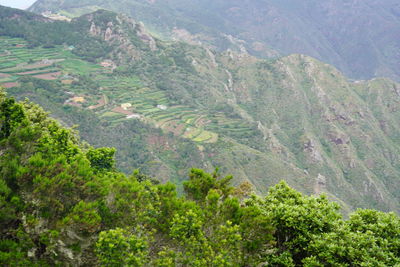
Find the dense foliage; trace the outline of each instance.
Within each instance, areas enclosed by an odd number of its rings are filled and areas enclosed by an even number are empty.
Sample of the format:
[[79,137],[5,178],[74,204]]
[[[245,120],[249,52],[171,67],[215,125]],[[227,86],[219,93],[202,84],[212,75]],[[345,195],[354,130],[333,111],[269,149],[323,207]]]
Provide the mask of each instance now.
[[326,197],[305,196],[291,188],[284,181],[272,187],[266,197],[251,195],[251,188],[245,184],[235,188],[230,185],[231,176],[222,177],[218,170],[210,174],[198,169],[192,169],[184,185],[185,195],[180,197],[172,183],[158,184],[148,177],[137,172],[127,176],[114,169],[114,149],[108,148],[95,149],[81,144],[75,132],[64,128],[56,121],[52,119],[38,106],[28,102],[19,102],[7,97],[1,90],[0,97],[0,237],[0,264],[4,266],[47,266],[70,265],[113,266],[393,266],[400,263],[400,218],[393,213],[385,213],[372,210],[358,210],[345,221],[340,214],[338,205],[329,201]]

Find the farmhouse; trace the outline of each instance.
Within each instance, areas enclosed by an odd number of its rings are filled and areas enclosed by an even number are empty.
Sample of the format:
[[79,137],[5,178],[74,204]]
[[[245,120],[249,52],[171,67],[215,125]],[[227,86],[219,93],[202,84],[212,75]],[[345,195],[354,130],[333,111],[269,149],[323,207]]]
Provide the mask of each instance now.
[[72,100],[73,102],[78,103],[84,103],[85,102],[85,98],[83,97],[82,97],[76,96],[78,97],[73,97]]
[[72,84],[74,80],[69,79],[71,80],[68,79],[66,80],[62,80],[61,82],[62,84],[71,85]]
[[157,105],[157,108],[161,110],[167,110],[168,107],[164,105]]
[[130,103],[123,103],[125,104],[121,104],[121,108],[125,110],[127,110],[132,107],[132,104]]
[[114,62],[110,60],[104,60],[106,61],[102,61],[100,64],[101,66],[105,68],[109,68],[114,69],[116,66]]
[[138,114],[130,114],[132,115],[127,115],[127,117],[125,118],[130,119],[139,119],[142,117]]

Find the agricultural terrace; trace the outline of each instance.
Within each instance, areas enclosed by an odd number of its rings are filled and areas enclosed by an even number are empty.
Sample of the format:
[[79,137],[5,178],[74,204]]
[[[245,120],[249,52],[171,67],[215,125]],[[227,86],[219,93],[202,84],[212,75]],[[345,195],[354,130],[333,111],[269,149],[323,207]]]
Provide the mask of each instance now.
[[[20,76],[31,76],[39,79],[60,81],[71,97],[66,104],[89,109],[98,114],[101,118],[114,124],[133,119],[141,119],[177,136],[190,139],[199,143],[217,143],[219,135],[229,135],[233,137],[240,137],[251,135],[252,129],[239,119],[228,118],[223,113],[211,114],[206,110],[201,110],[171,102],[163,91],[146,87],[138,77],[118,77],[109,74],[107,70],[99,65],[85,61],[72,54],[69,49],[61,46],[50,48],[36,47],[31,49],[24,39],[0,37],[0,84],[8,88],[18,86],[17,81]],[[91,77],[99,86],[98,92],[89,94],[85,88],[77,88],[70,86],[76,77],[82,76]]]
[[107,95],[110,100],[109,108],[97,111],[102,118],[114,123],[118,123],[122,121],[131,119],[142,118],[167,132],[170,132],[177,136],[191,139],[197,142],[205,142],[212,143],[218,141],[218,134],[204,129],[205,124],[204,115],[190,107],[175,104],[170,102],[168,98],[163,91],[150,88],[143,86],[139,79],[134,77],[120,77],[102,76],[98,81],[101,86],[103,93]]
[[61,46],[50,48],[46,48],[40,47],[30,48],[25,40],[17,38],[0,37],[0,83],[8,87],[12,87],[20,76],[30,76],[41,79],[48,80],[61,80],[66,79],[67,74],[75,75],[78,74],[86,74],[101,69],[101,67],[81,60],[74,55],[68,50]]

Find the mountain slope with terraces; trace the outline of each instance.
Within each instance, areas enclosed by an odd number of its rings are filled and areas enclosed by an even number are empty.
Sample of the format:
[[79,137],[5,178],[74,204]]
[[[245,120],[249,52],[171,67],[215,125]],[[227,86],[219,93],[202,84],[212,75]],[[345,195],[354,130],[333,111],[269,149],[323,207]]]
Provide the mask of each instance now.
[[[400,142],[399,116],[400,86],[387,79],[351,82],[335,68],[312,58],[297,54],[273,60],[259,59],[243,52],[229,51],[218,53],[206,47],[180,42],[163,41],[152,36],[142,24],[128,17],[107,11],[100,10],[67,22],[57,22],[65,28],[79,24],[79,31],[87,34],[102,50],[90,58],[77,52],[78,46],[66,43],[33,44],[29,36],[21,40],[11,36],[0,38],[0,53],[8,53],[0,62],[1,82],[8,87],[9,94],[22,98],[27,97],[43,106],[66,125],[78,125],[82,138],[96,146],[112,146],[118,149],[117,159],[118,167],[128,173],[138,168],[150,175],[182,184],[187,167],[200,167],[211,171],[218,166],[223,173],[233,174],[235,184],[250,182],[259,194],[264,194],[269,186],[283,179],[304,193],[325,193],[348,209],[359,207],[372,207],[384,210],[399,210],[400,174],[399,158]],[[53,22],[41,22],[46,27]]]

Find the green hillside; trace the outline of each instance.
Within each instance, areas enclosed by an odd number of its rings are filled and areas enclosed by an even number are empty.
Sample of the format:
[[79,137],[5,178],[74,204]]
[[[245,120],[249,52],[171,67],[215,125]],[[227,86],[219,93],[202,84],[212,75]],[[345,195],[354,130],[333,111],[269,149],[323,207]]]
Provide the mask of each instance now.
[[199,169],[190,169],[188,180],[184,184],[184,195],[178,196],[175,185],[171,183],[160,184],[158,180],[136,171],[128,176],[115,170],[114,148],[95,148],[81,142],[75,131],[63,127],[55,120],[50,118],[38,105],[28,102],[18,102],[6,96],[0,87],[0,266],[197,266],[239,266],[395,266],[400,264],[400,219],[396,214],[360,209],[350,215],[348,220],[343,219],[337,203],[329,202],[325,196],[305,196],[281,182],[271,188],[265,197],[253,196],[251,184],[244,183],[237,187],[231,186],[232,176],[222,176],[217,168],[212,174]]
[[239,49],[245,48],[251,54],[265,57],[276,56],[275,50],[284,55],[295,53],[305,54],[334,65],[352,79],[369,79],[375,77],[389,77],[398,81],[400,76],[399,67],[400,58],[397,52],[400,47],[399,37],[400,31],[400,6],[397,0],[384,0],[380,1],[370,0],[361,1],[351,0],[346,1],[328,0],[324,1],[308,0],[256,0],[250,1],[202,0],[173,0],[163,1],[131,0],[109,1],[89,0],[85,1],[71,0],[66,1],[56,0],[38,0],[29,10],[38,13],[46,11],[59,12],[68,16],[77,16],[102,8],[125,13],[141,21],[165,37],[171,37],[209,44],[222,50],[232,47]]
[[[386,79],[377,79],[370,81],[350,82],[336,69],[309,57],[293,55],[273,60],[263,60],[232,50],[219,53],[204,47],[181,42],[162,41],[152,36],[143,25],[130,18],[107,11],[100,10],[66,22],[56,22],[66,31],[50,32],[46,42],[37,43],[38,38],[28,36],[30,17],[21,17],[18,21],[22,26],[14,30],[14,36],[9,33],[14,17],[3,19],[4,38],[0,39],[1,52],[8,55],[1,58],[0,74],[10,94],[22,99],[26,97],[42,105],[66,125],[76,125],[83,139],[96,147],[109,146],[117,148],[117,166],[128,174],[138,167],[146,174],[175,182],[181,192],[187,168],[198,167],[211,171],[218,165],[222,173],[234,175],[233,185],[250,182],[259,194],[266,194],[269,187],[283,179],[296,189],[308,194],[326,193],[330,198],[337,201],[348,211],[360,207],[400,211],[399,112],[397,108],[400,97],[398,84]],[[52,35],[65,36],[72,33],[87,36],[83,41],[103,49],[93,56],[87,57],[79,38],[73,43],[48,43]],[[51,28],[52,22],[35,18],[35,27]],[[50,62],[47,66],[37,66],[41,62]],[[17,33],[25,40],[14,38]],[[84,46],[90,55],[90,46]]]

